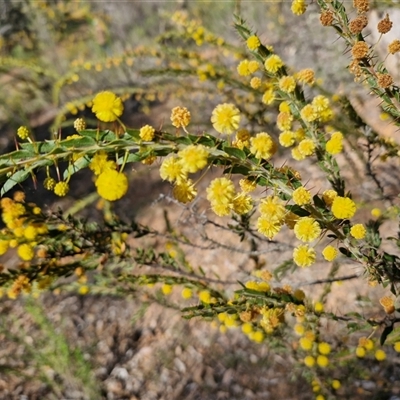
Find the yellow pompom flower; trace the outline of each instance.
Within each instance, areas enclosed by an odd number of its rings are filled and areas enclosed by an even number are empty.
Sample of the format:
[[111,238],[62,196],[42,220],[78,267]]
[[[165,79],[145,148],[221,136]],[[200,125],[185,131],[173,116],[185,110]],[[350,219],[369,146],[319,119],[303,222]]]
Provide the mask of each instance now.
[[184,204],[191,202],[196,196],[197,194],[197,190],[194,186],[192,180],[188,179],[184,180],[179,183],[175,184],[172,193],[175,199]]
[[257,49],[260,45],[260,41],[258,37],[255,35],[253,35],[249,37],[246,42],[247,46],[249,49],[249,50],[253,51],[257,50]]
[[307,83],[305,84],[313,85],[315,82],[315,74],[313,70],[308,68],[301,70],[296,74],[296,76],[297,80],[301,83]]
[[294,118],[292,114],[288,112],[280,112],[277,117],[277,121],[276,121],[278,129],[281,131],[286,131],[291,129],[293,120]]
[[215,202],[211,203],[211,208],[214,213],[220,217],[227,216],[231,213],[232,209],[232,205],[230,204],[223,204]]
[[82,118],[77,118],[74,122],[74,124],[73,125],[77,132],[80,132],[86,129],[86,123],[84,119]]
[[308,190],[303,187],[299,187],[294,191],[292,196],[294,203],[301,206],[302,205],[310,204],[311,200],[311,194]]
[[296,82],[293,76],[284,76],[279,79],[278,85],[280,89],[281,90],[286,93],[291,93],[295,90],[296,86]]
[[340,153],[343,149],[343,134],[340,132],[336,132],[332,134],[331,139],[327,141],[326,146],[326,150],[329,154],[334,155]]
[[124,108],[121,98],[116,96],[115,94],[109,91],[104,91],[99,93],[94,97],[93,102],[92,111],[100,121],[107,122],[112,122],[118,119],[122,115]]
[[251,74],[256,72],[259,68],[260,66],[257,60],[252,60],[248,62],[247,67],[249,71]]
[[331,206],[332,205],[334,200],[338,195],[336,191],[331,189],[330,189],[323,191],[322,197],[327,206]]
[[260,78],[258,77],[253,77],[250,82],[250,86],[254,89],[258,89],[261,85],[262,82]]
[[282,101],[279,105],[279,111],[281,112],[285,112],[290,113],[291,111],[291,109],[289,103],[286,101]]
[[194,173],[204,168],[207,164],[207,160],[209,152],[208,152],[207,148],[202,145],[189,145],[184,149],[178,152],[178,156],[183,167],[183,171],[186,173]]
[[324,355],[328,355],[331,351],[331,347],[328,343],[324,342],[322,342],[318,344],[318,350],[320,354]]
[[298,150],[306,157],[310,156],[313,154],[314,154],[316,146],[313,140],[309,139],[303,139],[298,145]]
[[306,356],[304,359],[304,364],[308,367],[310,368],[314,366],[315,364],[315,358],[312,356]]
[[274,89],[269,89],[263,94],[262,101],[264,104],[268,105],[272,104],[275,99],[275,94],[273,90]]
[[324,304],[320,302],[316,302],[314,306],[314,311],[317,313],[322,313],[324,310]]
[[175,155],[171,155],[164,159],[160,167],[160,175],[162,179],[171,182],[177,182],[178,184],[182,182],[186,179],[186,174],[184,171],[184,167],[179,158]]
[[378,218],[382,215],[382,211],[378,208],[373,208],[371,211],[371,215],[376,218]]
[[303,120],[307,122],[312,122],[317,120],[318,118],[318,114],[314,107],[310,104],[305,105],[307,106],[302,107],[304,108],[300,111],[300,115]]
[[243,215],[251,211],[253,207],[253,202],[251,197],[244,192],[242,192],[235,196],[234,200],[233,198],[232,208],[234,212],[240,215]]
[[362,239],[365,237],[366,233],[366,229],[363,224],[355,224],[355,225],[351,227],[350,232],[351,236],[352,236],[356,239]]
[[123,197],[126,193],[128,189],[128,180],[125,174],[114,170],[107,170],[100,174],[97,179],[95,183],[97,190],[98,194],[104,199],[110,201],[115,201]]
[[319,237],[321,233],[321,228],[317,221],[310,217],[304,217],[299,219],[296,223],[294,227],[294,233],[298,239],[304,242],[311,242]]
[[291,11],[296,15],[301,15],[305,13],[307,6],[307,5],[304,0],[293,0],[291,7]]
[[299,343],[301,348],[306,351],[311,350],[313,346],[313,341],[308,338],[304,337],[302,337],[301,339],[300,337]]
[[243,324],[241,328],[242,332],[247,335],[253,332],[253,325],[250,323],[247,322]]
[[398,341],[394,343],[394,350],[399,353],[400,353],[400,341]]
[[295,135],[292,131],[288,130],[286,130],[279,135],[279,143],[284,147],[289,147],[295,144]]
[[381,349],[377,349],[375,352],[375,357],[377,361],[382,361],[386,359],[386,355],[385,351]]
[[24,237],[28,240],[32,241],[35,240],[38,234],[38,231],[35,226],[31,225],[30,225],[26,227],[24,231]]
[[20,126],[17,131],[17,135],[23,140],[27,139],[29,136],[29,131],[27,127],[25,126]]
[[145,141],[152,141],[154,138],[155,130],[152,126],[148,125],[145,125],[140,129],[139,134],[140,138]]
[[5,240],[0,240],[0,255],[4,255],[7,251],[9,247],[9,241]]
[[338,380],[334,379],[331,384],[333,389],[337,390],[340,389],[341,385],[341,382]]
[[35,254],[34,250],[32,246],[28,244],[20,244],[22,245],[18,246],[17,252],[19,257],[23,260],[25,261],[29,261],[33,259]]
[[332,204],[332,212],[334,216],[338,219],[348,219],[353,217],[356,211],[356,206],[354,202],[354,201],[347,197],[336,196]]
[[278,55],[277,55],[274,54],[267,58],[267,59],[264,64],[266,70],[270,73],[274,74],[284,65],[281,59]]
[[232,181],[224,177],[220,178],[217,178],[212,181],[206,191],[207,193],[207,199],[212,203],[224,205],[230,205],[235,197],[235,190],[234,185]]
[[267,198],[261,200],[259,207],[260,212],[262,216],[268,219],[273,220],[282,221],[285,217],[288,212],[285,207],[281,199],[277,196],[271,196],[273,195],[265,197]]
[[257,230],[269,239],[272,240],[274,237],[280,230],[282,226],[280,221],[274,218],[272,219],[268,217],[261,215],[257,220]]
[[328,366],[329,364],[329,360],[327,356],[323,355],[318,355],[317,360],[317,364],[322,368],[324,368]]
[[327,245],[322,252],[323,257],[328,261],[332,261],[336,258],[338,254],[338,250],[334,247],[330,245]]
[[189,288],[185,287],[187,288],[183,288],[181,294],[182,298],[186,299],[190,299],[193,295],[193,292],[191,288]]
[[239,182],[240,187],[243,192],[245,193],[249,193],[255,190],[257,186],[257,185],[256,181],[252,181],[248,179],[241,179]]
[[316,258],[316,253],[314,249],[309,247],[308,245],[301,245],[297,247],[296,247],[293,252],[293,259],[296,265],[300,267],[308,267],[310,266],[315,262]]
[[210,304],[212,300],[210,292],[206,290],[204,290],[199,292],[199,300],[204,303],[209,304]]
[[250,139],[250,145],[251,143],[250,151],[256,158],[261,159],[268,160],[274,155],[277,150],[277,145],[269,134],[265,132],[261,132],[254,137]]
[[93,172],[95,175],[99,175],[103,172],[107,170],[108,170],[116,169],[116,164],[114,161],[108,160],[108,158],[107,153],[103,151],[98,151],[93,157],[89,165],[89,167]]
[[69,186],[67,182],[61,181],[62,182],[58,182],[54,187],[54,192],[56,195],[61,197],[66,196],[69,190]]
[[169,284],[163,284],[161,288],[162,293],[165,295],[170,295],[172,292],[173,286]]
[[215,130],[220,133],[225,134],[231,134],[238,129],[240,121],[240,111],[235,105],[228,103],[220,104],[212,111],[211,121]]
[[249,65],[249,61],[248,60],[244,60],[240,62],[237,67],[237,71],[240,76],[246,76],[250,75]]
[[364,347],[358,346],[356,349],[356,356],[360,358],[364,358],[366,354],[366,351]]
[[365,348],[365,349],[370,351],[373,350],[373,349],[375,345],[373,340],[366,337],[361,337],[359,340],[359,346],[361,346]]
[[291,154],[294,160],[299,161],[303,160],[307,157],[303,155],[304,154],[300,152],[298,146],[297,146],[291,150]]
[[171,116],[170,118],[173,126],[177,128],[181,128],[180,127],[184,128],[189,125],[191,119],[191,115],[189,110],[185,107],[177,106],[178,107],[174,107],[171,111]]
[[295,333],[299,336],[302,336],[304,334],[305,330],[304,325],[300,324],[296,324],[294,325],[294,329]]

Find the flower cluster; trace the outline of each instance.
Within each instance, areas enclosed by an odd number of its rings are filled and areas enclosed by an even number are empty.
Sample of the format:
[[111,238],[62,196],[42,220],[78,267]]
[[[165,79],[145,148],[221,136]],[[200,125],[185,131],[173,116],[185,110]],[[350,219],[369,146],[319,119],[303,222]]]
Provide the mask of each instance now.
[[41,238],[49,232],[46,224],[41,222],[34,222],[34,218],[28,218],[29,215],[39,217],[42,213],[41,209],[32,203],[25,203],[25,195],[21,192],[16,192],[13,199],[5,197],[1,199],[2,218],[6,228],[1,231],[3,237],[0,241],[0,255],[5,254],[9,248],[16,248],[18,256],[24,261],[31,261],[35,256],[35,251]]
[[233,182],[227,178],[223,177],[221,178],[217,178],[212,181],[207,189],[207,199],[209,200],[212,209],[215,214],[219,216],[228,216],[232,211],[240,215],[250,212],[253,207],[253,202],[251,197],[244,192],[236,192]]
[[114,201],[118,200],[124,196],[128,189],[128,179],[124,173],[117,171],[117,166],[115,162],[108,159],[108,155],[104,152],[100,151],[94,155],[88,167],[92,170],[96,177],[95,184],[99,195],[106,200],[110,201]]

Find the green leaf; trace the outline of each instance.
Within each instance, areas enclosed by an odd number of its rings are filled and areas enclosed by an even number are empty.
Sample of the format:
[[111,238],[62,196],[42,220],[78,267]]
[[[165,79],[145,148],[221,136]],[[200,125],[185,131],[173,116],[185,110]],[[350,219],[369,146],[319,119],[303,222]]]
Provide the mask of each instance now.
[[225,174],[238,174],[246,176],[249,172],[249,168],[241,165],[234,165],[234,166],[227,168],[222,172]]
[[286,205],[285,208],[295,214],[301,217],[305,217],[310,215],[310,212],[302,208],[298,205]]
[[133,138],[137,140],[135,141],[139,141],[141,140],[140,135],[140,130],[136,129],[128,129],[127,128],[126,133],[129,135]]
[[78,133],[82,136],[89,137],[94,139],[97,141],[108,142],[117,139],[118,137],[115,133],[109,130],[99,131],[101,130],[95,129],[92,129],[88,130],[81,131]]
[[383,346],[388,336],[393,330],[393,325],[392,325],[385,327],[385,328],[382,333],[380,337],[380,345]]
[[174,141],[179,144],[189,145],[193,144],[192,140],[187,136],[183,136],[179,137],[176,137]]
[[326,208],[325,202],[317,195],[314,195],[313,197],[313,201],[316,207],[324,209]]
[[66,148],[78,148],[83,147],[92,146],[96,144],[96,142],[93,138],[89,137],[80,137],[82,138],[77,138],[65,140],[61,141],[60,144],[61,145]]
[[339,251],[346,256],[350,258],[352,258],[352,253],[347,249],[343,247],[339,247]]
[[35,154],[30,153],[29,151],[23,150],[18,150],[13,152],[0,156],[0,166],[11,166],[15,165],[16,162],[23,160],[28,159],[34,156]]
[[90,163],[91,161],[88,157],[84,156],[83,156],[79,158],[64,171],[63,178],[65,180],[70,176],[71,176],[80,170],[87,167]]
[[196,143],[199,144],[201,144],[208,147],[213,147],[216,145],[216,141],[217,139],[215,137],[207,135],[208,136],[200,136],[197,141]]
[[230,147],[226,146],[227,147],[223,147],[223,151],[225,151],[228,155],[241,160],[245,160],[246,159],[246,155],[244,151],[234,147]]
[[24,181],[30,176],[30,172],[24,169],[16,172],[7,180],[1,189],[0,196],[2,197],[7,192],[15,186],[15,185]]

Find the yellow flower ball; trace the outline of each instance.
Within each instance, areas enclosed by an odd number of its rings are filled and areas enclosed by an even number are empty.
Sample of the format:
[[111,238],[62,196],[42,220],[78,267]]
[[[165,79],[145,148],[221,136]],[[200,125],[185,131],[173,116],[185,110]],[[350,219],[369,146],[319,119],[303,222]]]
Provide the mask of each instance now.
[[304,242],[311,242],[318,238],[321,234],[321,228],[318,222],[313,219],[314,218],[308,217],[301,217],[296,223],[294,227],[294,231],[296,238]]
[[35,254],[34,250],[32,246],[28,244],[20,244],[22,245],[18,246],[17,252],[19,257],[23,260],[25,261],[29,261],[33,259],[35,255]]
[[341,386],[341,382],[340,381],[335,379],[336,380],[333,380],[331,384],[333,389],[337,390],[340,389]]
[[328,366],[329,364],[329,358],[324,355],[318,355],[317,360],[317,364],[322,368],[324,368]]
[[310,368],[314,366],[315,364],[315,358],[311,356],[306,356],[304,359],[304,364],[308,367]]
[[193,295],[193,292],[191,288],[183,288],[181,294],[182,298],[186,299],[190,299]]
[[293,252],[293,259],[296,265],[297,265],[304,268],[304,267],[308,267],[310,266],[315,262],[316,258],[316,253],[314,249],[315,248],[311,248],[307,245],[299,245],[301,246],[296,247]]
[[220,104],[212,111],[211,121],[215,130],[220,133],[225,134],[231,134],[238,129],[240,121],[240,111],[235,105],[231,104],[223,103],[225,104]]
[[298,187],[293,193],[292,197],[295,204],[300,205],[305,205],[310,203],[312,198],[311,194],[308,190],[303,187]]
[[364,347],[362,347],[358,346],[356,349],[356,353],[357,357],[362,358],[364,358],[366,354],[366,351]]
[[257,49],[260,45],[260,41],[258,37],[254,35],[253,35],[249,37],[246,42],[247,46],[249,49],[249,50],[253,51],[257,50]]
[[327,245],[322,252],[323,257],[328,261],[332,261],[336,258],[338,254],[338,250],[334,247],[330,245]]
[[121,98],[118,97],[113,93],[109,91],[104,91],[99,93],[94,97],[93,102],[92,110],[96,115],[99,120],[105,122],[112,122],[118,119],[122,115],[124,108]]
[[98,194],[104,199],[110,201],[115,201],[123,197],[126,193],[128,189],[128,180],[125,174],[122,173],[115,170],[107,170],[99,175],[95,183],[97,190]]
[[316,302],[314,306],[314,311],[317,313],[322,313],[324,310],[324,304],[320,302]]
[[377,349],[375,352],[375,357],[377,361],[381,361],[385,360],[387,356],[386,355],[385,351],[381,349]]
[[349,219],[353,217],[356,211],[356,206],[353,200],[347,197],[336,196],[333,201],[332,206],[332,212],[335,217],[339,219]]
[[352,236],[356,239],[362,239],[365,237],[366,233],[366,229],[363,224],[355,224],[355,225],[351,227],[350,232],[351,236]]
[[323,355],[327,355],[329,354],[331,350],[331,346],[327,343],[326,342],[322,342],[318,344],[318,351]]
[[161,290],[164,295],[168,295],[172,293],[173,286],[169,284],[163,284],[161,288]]

